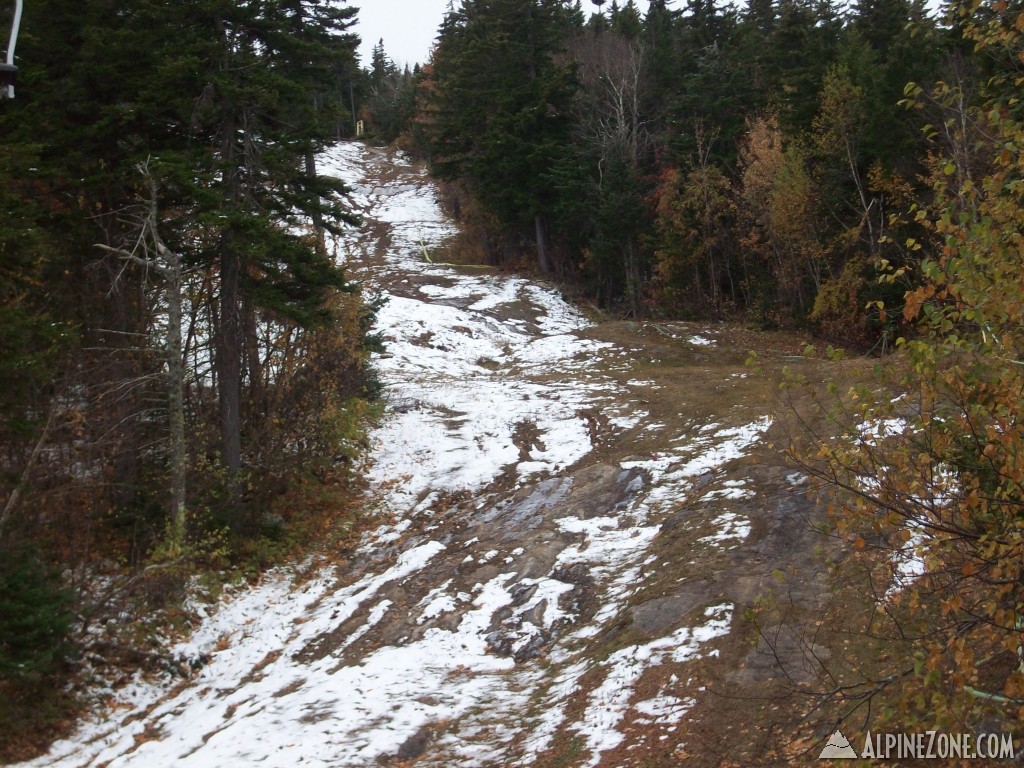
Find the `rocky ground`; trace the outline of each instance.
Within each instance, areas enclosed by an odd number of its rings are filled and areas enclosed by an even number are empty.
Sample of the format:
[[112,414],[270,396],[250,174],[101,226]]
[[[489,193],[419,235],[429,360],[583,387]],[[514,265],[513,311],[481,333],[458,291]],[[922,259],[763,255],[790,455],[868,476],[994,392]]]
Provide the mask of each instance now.
[[[835,724],[806,716],[835,644],[819,624],[835,608],[824,562],[840,550],[817,530],[820,514],[807,496],[806,477],[782,455],[791,421],[777,401],[776,376],[783,365],[813,367],[799,356],[800,340],[726,326],[617,321],[585,316],[549,285],[484,269],[444,265],[444,241],[453,231],[423,170],[396,154],[351,143],[324,157],[322,171],[346,178],[367,225],[335,243],[352,276],[387,299],[378,320],[388,348],[378,363],[390,400],[367,468],[377,526],[352,553],[325,553],[196,611],[206,618],[175,654],[205,661],[187,680],[139,677],[120,689],[78,733],[32,765],[102,766],[567,766],[770,765],[816,757]],[[760,371],[744,363],[751,347],[760,350]]]

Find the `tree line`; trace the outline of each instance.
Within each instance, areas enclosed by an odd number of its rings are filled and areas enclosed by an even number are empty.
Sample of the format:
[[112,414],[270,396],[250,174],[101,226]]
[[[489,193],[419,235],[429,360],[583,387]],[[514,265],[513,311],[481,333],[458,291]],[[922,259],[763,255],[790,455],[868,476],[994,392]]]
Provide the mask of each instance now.
[[356,57],[355,8],[324,0],[202,0],[194,2],[38,0],[27,4],[20,38],[17,98],[0,104],[0,584],[0,718],[5,724],[0,758],[23,757],[71,700],[59,680],[70,645],[145,658],[149,641],[106,633],[109,620],[175,610],[181,586],[196,572],[227,567],[263,567],[296,540],[316,535],[352,496],[346,462],[359,454],[363,419],[377,392],[371,369],[373,304],[345,276],[326,236],[359,222],[344,200],[342,183],[316,174],[316,154],[351,128],[353,82],[363,76]]
[[480,245],[494,264],[529,259],[539,269],[578,286],[602,306],[626,312],[679,317],[741,317],[761,325],[811,325],[824,335],[866,348],[892,336],[894,319],[863,312],[868,303],[897,297],[875,281],[879,260],[901,264],[907,257],[899,243],[914,225],[892,232],[889,216],[928,191],[923,176],[932,145],[920,129],[938,115],[901,104],[907,83],[930,84],[956,74],[980,83],[991,64],[971,53],[955,24],[940,21],[918,0],[862,0],[849,6],[823,0],[754,0],[744,7],[705,0],[670,3],[654,0],[645,14],[632,1],[611,3],[588,16],[581,4],[549,0],[469,0],[454,4],[442,23],[430,62],[412,73],[379,67],[385,105],[365,104],[368,124],[381,114],[385,139],[397,138],[430,162],[436,175],[457,185],[460,214],[479,223]]

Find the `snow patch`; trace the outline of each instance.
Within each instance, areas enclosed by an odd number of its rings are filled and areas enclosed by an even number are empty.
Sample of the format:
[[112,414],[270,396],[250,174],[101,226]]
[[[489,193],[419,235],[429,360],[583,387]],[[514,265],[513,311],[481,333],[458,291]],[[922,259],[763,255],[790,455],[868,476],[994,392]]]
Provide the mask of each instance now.
[[706,622],[693,628],[683,627],[671,635],[643,644],[631,646],[615,652],[601,666],[607,669],[604,682],[589,695],[587,708],[581,721],[570,727],[584,737],[591,752],[591,758],[586,766],[599,765],[601,753],[620,745],[625,736],[616,728],[627,714],[634,686],[646,670],[670,660],[680,663],[698,656],[703,645],[715,638],[728,633],[733,609],[732,603],[710,606],[705,612]]

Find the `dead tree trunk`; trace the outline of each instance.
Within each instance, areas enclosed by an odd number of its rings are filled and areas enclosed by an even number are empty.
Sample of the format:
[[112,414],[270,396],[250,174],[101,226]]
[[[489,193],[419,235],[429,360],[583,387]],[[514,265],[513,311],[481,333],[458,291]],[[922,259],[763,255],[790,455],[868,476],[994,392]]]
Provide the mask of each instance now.
[[159,211],[157,186],[146,164],[139,164],[138,169],[145,179],[148,189],[148,197],[139,221],[140,235],[132,251],[101,245],[99,247],[124,259],[159,274],[163,281],[162,297],[167,309],[167,326],[163,342],[168,410],[169,535],[171,547],[179,545],[184,539],[187,523],[187,475],[188,455],[185,428],[184,396],[185,370],[182,347],[182,301],[183,279],[180,254],[167,247],[159,233]]

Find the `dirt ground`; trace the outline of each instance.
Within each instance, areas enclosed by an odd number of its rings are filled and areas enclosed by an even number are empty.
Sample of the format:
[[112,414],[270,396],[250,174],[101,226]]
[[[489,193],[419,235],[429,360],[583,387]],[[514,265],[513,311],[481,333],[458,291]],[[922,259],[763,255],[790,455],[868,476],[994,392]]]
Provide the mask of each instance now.
[[[871,366],[869,360],[835,363],[803,355],[810,340],[797,334],[753,331],[738,325],[601,321],[588,333],[633,349],[632,364],[621,376],[650,382],[636,389],[637,400],[665,430],[608,436],[586,462],[614,463],[664,450],[663,435],[692,432],[709,423],[735,423],[769,412],[774,423],[755,451],[720,468],[713,476],[702,477],[689,496],[678,500],[654,546],[659,562],[671,564],[657,571],[602,639],[604,648],[592,649],[596,655],[670,630],[705,605],[726,600],[736,605],[731,633],[716,642],[717,653],[687,667],[684,680],[669,663],[650,669],[636,690],[637,701],[658,690],[680,698],[695,697],[700,701],[678,724],[671,740],[637,716],[626,730],[630,737],[617,749],[604,755],[601,766],[732,766],[803,765],[816,758],[836,723],[840,709],[820,705],[819,693],[829,689],[829,669],[835,648],[850,641],[825,627],[838,602],[829,575],[835,562],[843,558],[844,543],[823,533],[827,516],[788,448],[803,431],[805,418],[825,419],[802,394],[795,403],[778,389],[786,368],[822,382],[854,376]],[[725,551],[701,544],[711,522],[726,511],[751,520],[750,534]],[[571,741],[537,764],[545,766],[576,765]],[[742,484],[752,495],[741,500],[712,496],[713,489]],[[696,334],[714,341],[714,346],[696,349],[685,341]]]

